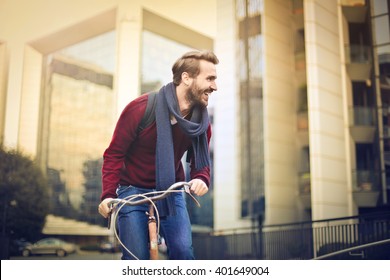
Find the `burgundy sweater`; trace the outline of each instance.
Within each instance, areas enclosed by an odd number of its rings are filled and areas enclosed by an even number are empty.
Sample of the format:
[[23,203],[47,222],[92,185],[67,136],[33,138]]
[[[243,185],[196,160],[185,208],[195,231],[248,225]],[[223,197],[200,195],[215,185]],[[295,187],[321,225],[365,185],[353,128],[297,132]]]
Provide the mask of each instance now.
[[[142,95],[127,105],[120,116],[113,134],[111,142],[104,153],[104,158],[102,170],[102,189],[101,200],[110,197],[116,197],[116,190],[119,184],[130,185],[147,188],[155,188],[155,156],[157,135],[155,122],[143,130],[137,135],[137,131],[138,125],[141,120],[146,108],[147,100],[147,95]],[[183,133],[178,124],[173,124],[172,129],[176,175],[176,181],[181,181],[185,180],[184,170],[181,161],[182,156],[192,145],[191,139]],[[191,179],[197,178],[203,180],[209,187],[210,179],[210,168],[208,167],[199,170],[191,169]],[[211,137],[211,126],[209,125],[207,133],[209,142]],[[191,167],[195,160],[191,158]]]

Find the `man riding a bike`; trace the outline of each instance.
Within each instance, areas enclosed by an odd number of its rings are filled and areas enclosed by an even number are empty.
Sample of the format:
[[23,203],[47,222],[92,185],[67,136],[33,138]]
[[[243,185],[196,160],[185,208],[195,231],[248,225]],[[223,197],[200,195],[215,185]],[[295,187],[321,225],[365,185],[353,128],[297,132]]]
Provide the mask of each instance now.
[[[114,198],[124,198],[138,194],[142,195],[154,190],[163,191],[176,182],[186,180],[181,160],[186,151],[191,170],[190,191],[196,195],[201,196],[207,193],[210,180],[210,168],[209,145],[211,134],[211,127],[207,110],[208,100],[213,91],[217,91],[216,78],[216,65],[219,61],[215,54],[209,51],[190,51],[179,58],[172,67],[173,81],[162,87],[156,95],[155,114],[155,121],[140,130],[139,126],[146,110],[149,94],[142,95],[128,104],[123,111],[116,125],[111,142],[105,151],[102,172],[102,181],[103,185],[99,212],[103,217],[108,217],[110,211],[110,201]],[[182,193],[173,193],[165,198],[156,202],[159,214],[161,231],[167,246],[169,259],[194,259],[192,246],[191,225]],[[148,238],[148,216],[144,214],[150,209],[147,203],[142,205],[124,205],[118,214],[118,225],[120,238],[124,245],[140,259],[149,259]],[[122,250],[122,259],[135,259],[127,250]]]

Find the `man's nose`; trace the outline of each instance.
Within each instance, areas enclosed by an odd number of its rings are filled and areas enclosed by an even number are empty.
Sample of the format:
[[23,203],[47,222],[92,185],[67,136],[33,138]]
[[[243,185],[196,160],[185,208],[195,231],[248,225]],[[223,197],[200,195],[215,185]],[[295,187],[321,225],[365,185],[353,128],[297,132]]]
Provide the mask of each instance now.
[[216,82],[214,82],[211,84],[211,88],[213,91],[217,91],[217,86]]

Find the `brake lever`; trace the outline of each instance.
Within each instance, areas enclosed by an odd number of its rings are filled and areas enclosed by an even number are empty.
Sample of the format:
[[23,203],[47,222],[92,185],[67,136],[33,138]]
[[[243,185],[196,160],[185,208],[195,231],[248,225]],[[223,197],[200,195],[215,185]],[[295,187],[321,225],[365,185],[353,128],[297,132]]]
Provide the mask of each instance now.
[[107,220],[107,228],[110,229],[111,227],[111,220],[112,214],[113,204],[110,204],[110,210],[109,214],[107,218],[108,222]]
[[202,207],[201,206],[199,202],[192,194],[190,190],[190,185],[186,184],[185,186],[184,184],[184,192],[188,194],[186,195],[189,195],[196,204],[198,207]]

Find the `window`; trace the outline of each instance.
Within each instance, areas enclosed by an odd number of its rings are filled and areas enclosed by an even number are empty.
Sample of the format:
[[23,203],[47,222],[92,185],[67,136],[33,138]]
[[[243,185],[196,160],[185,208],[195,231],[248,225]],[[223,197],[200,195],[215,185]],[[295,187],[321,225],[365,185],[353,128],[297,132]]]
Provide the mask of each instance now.
[[[377,82],[379,86],[382,108],[383,138],[384,160],[384,170],[382,170],[382,175],[384,172],[386,179],[382,184],[387,185],[388,192],[383,194],[384,197],[389,197],[390,193],[390,166],[389,162],[390,154],[390,146],[389,142],[390,132],[390,120],[389,116],[390,108],[390,21],[389,17],[390,7],[390,0],[372,0],[371,3],[373,33],[374,53],[379,66],[375,74]],[[367,155],[363,158],[358,158],[360,165],[367,160],[364,159],[368,157]],[[368,153],[361,152],[363,155]],[[370,166],[365,167],[369,168]]]
[[51,206],[51,212],[56,215],[78,218],[94,223],[104,223],[103,218],[97,213],[96,209],[101,191],[101,175],[102,155],[111,138],[115,120],[115,97],[113,91],[113,79],[115,64],[115,32],[113,31],[92,38],[45,56],[45,65],[46,81],[43,97],[45,106],[42,120],[41,147],[42,155],[47,171],[49,183],[52,189]]
[[194,49],[189,47],[168,39],[146,30],[143,31],[142,58],[142,65],[141,69],[142,73],[141,78],[141,93],[145,93],[154,90],[159,90],[161,86],[172,81],[172,75],[171,68],[178,57],[188,51],[192,50]]
[[239,33],[237,38],[238,50],[238,56],[240,87],[239,91],[240,109],[241,161],[241,217],[256,217],[263,214],[264,208],[264,170],[262,128],[263,109],[262,102],[262,47],[261,20],[260,20],[263,3],[259,0],[236,0],[236,14]]

